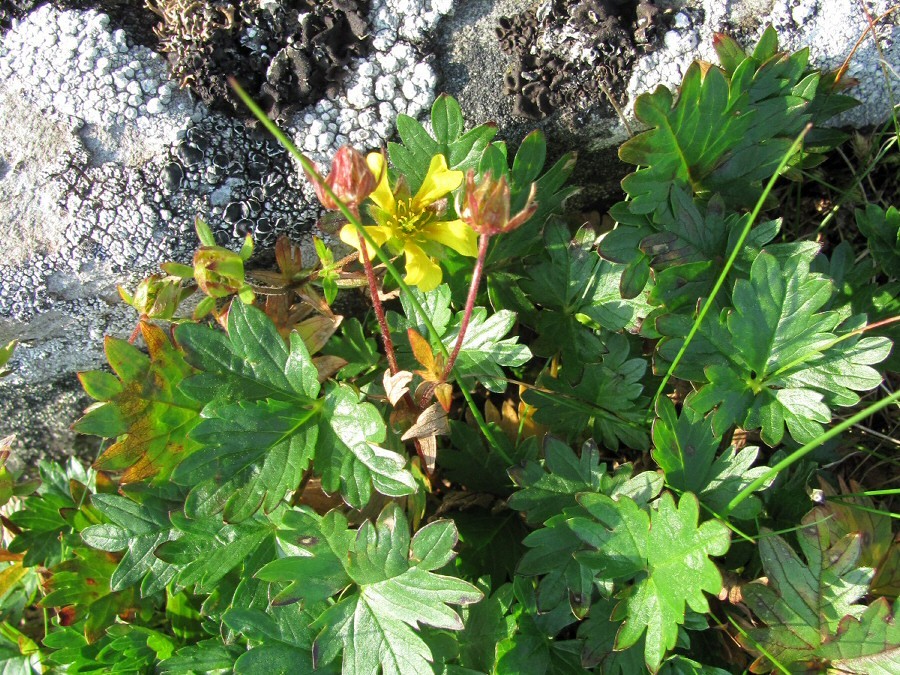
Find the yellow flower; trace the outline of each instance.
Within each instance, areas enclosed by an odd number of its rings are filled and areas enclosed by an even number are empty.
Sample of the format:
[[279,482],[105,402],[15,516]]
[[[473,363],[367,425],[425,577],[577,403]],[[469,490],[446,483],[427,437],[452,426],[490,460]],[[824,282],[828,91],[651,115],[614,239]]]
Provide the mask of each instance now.
[[[379,246],[385,245],[393,255],[404,254],[406,263],[406,283],[417,286],[424,292],[434,289],[441,282],[442,273],[437,261],[441,255],[441,246],[448,246],[463,255],[473,257],[477,256],[477,235],[471,227],[459,219],[449,221],[441,219],[446,210],[446,197],[463,182],[463,172],[450,170],[443,155],[439,154],[433,157],[422,185],[412,198],[402,178],[392,191],[384,167],[384,156],[379,153],[370,153],[367,158],[369,168],[375,176],[381,176],[380,182],[370,196],[372,203],[369,212],[377,225],[364,227]],[[358,233],[353,225],[347,224],[340,230],[340,240],[361,251]],[[369,248],[370,259],[375,253]]]

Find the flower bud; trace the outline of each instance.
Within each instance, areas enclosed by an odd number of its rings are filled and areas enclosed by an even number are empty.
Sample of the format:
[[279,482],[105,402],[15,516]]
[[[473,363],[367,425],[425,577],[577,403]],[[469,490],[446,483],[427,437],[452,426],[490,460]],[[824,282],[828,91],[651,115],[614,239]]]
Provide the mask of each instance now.
[[182,298],[183,292],[181,285],[181,279],[169,276],[154,274],[142,280],[131,297],[121,286],[118,290],[123,299],[143,316],[153,319],[170,320],[174,315]]
[[213,298],[220,298],[241,292],[245,286],[244,267],[244,262],[239,254],[224,248],[204,246],[198,249],[194,256],[194,276],[198,286],[204,293]]
[[[349,145],[345,145],[338,150],[333,160],[330,174],[324,179],[324,183],[329,187],[337,198],[349,207],[356,207],[377,188],[377,180],[368,166],[365,156]],[[339,210],[338,204],[325,190],[324,186],[307,172],[307,177],[312,183],[317,196],[324,207],[329,210]]]
[[537,208],[536,195],[536,184],[532,183],[529,195],[525,205],[516,215],[510,218],[510,189],[505,175],[496,181],[488,172],[476,186],[474,170],[468,171],[461,203],[457,201],[457,210],[460,218],[480,234],[491,236],[512,231],[522,225],[533,215]]

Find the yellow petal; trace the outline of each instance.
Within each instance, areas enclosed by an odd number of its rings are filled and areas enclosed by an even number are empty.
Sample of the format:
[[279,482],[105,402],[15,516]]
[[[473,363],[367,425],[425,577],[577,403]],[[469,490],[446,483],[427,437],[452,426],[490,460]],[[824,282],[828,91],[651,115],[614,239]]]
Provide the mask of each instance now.
[[456,189],[462,182],[464,175],[462,171],[449,170],[445,158],[441,153],[431,159],[430,165],[424,181],[412,201],[412,207],[414,211],[419,211],[438,200],[444,197],[450,192]]
[[404,248],[406,259],[406,275],[403,279],[410,285],[417,286],[423,292],[427,292],[437,287],[441,283],[442,275],[440,267],[429,258],[419,246],[408,241]]
[[366,160],[369,168],[377,179],[381,178],[376,188],[369,197],[379,208],[390,213],[394,213],[396,209],[395,200],[390,188],[388,178],[384,157],[382,153],[368,153]]
[[422,230],[422,234],[428,239],[433,240],[452,249],[465,256],[477,257],[477,236],[474,230],[461,220],[448,221],[431,223]]
[[[349,223],[342,227],[339,233],[339,237],[341,241],[361,252],[359,236],[355,226]],[[366,226],[365,229],[380,248],[392,236],[389,228],[378,226]],[[375,254],[374,250],[370,244],[367,248],[370,260],[374,258]],[[363,259],[360,255],[360,263]]]

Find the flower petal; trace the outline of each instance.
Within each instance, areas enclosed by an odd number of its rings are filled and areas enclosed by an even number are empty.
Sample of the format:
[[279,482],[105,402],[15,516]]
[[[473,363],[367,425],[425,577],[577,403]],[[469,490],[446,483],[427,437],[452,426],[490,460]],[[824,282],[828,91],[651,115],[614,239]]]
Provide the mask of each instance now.
[[406,275],[403,279],[410,285],[417,286],[423,293],[434,289],[440,284],[442,277],[441,268],[427,256],[419,246],[411,242],[406,242],[404,249],[406,260]]
[[376,179],[380,179],[376,188],[369,196],[372,201],[380,208],[389,213],[394,213],[396,209],[395,199],[390,187],[383,153],[368,153],[366,160],[369,168],[372,172]]
[[[355,226],[349,223],[342,227],[339,233],[339,237],[342,242],[361,252],[359,236]],[[391,232],[389,228],[378,226],[365,226],[365,229],[380,248],[385,242],[389,240],[391,236]],[[370,261],[374,258],[375,253],[371,245],[367,246]],[[363,259],[360,255],[360,263]]]
[[444,197],[450,192],[456,189],[462,182],[464,175],[462,171],[448,169],[447,163],[443,154],[437,154],[431,160],[428,171],[422,184],[412,201],[412,211],[419,211],[438,200]]
[[472,228],[461,220],[433,222],[421,230],[423,235],[428,239],[435,241],[456,251],[462,255],[476,258],[478,249],[477,242],[477,235]]

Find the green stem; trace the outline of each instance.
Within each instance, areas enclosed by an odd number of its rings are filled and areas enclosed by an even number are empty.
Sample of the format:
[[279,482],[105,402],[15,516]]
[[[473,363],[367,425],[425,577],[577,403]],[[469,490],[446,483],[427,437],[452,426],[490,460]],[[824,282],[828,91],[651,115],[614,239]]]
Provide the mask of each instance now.
[[[263,125],[301,165],[307,172],[337,204],[340,211],[372,248],[381,262],[418,313],[432,338],[437,342],[439,351],[447,358],[449,354],[430,318],[420,303],[389,258],[366,230],[360,221],[342,200],[337,197],[318,172],[314,164],[304,156],[288,137],[269,119],[264,112],[243,89],[233,77],[228,80],[237,94]],[[465,398],[472,414],[492,448],[512,465],[513,463],[496,440],[477,408],[470,394],[461,387]]]
[[686,352],[688,346],[698,331],[706,315],[712,307],[716,297],[741,250],[743,245],[765,202],[781,172],[801,146],[806,135],[812,128],[812,124],[808,124],[796,139],[784,155],[757,202],[717,280],[710,294],[699,313],[682,345],[668,369],[657,390],[649,410],[654,411],[659,398],[665,389],[666,385]]
[[900,389],[889,396],[869,406],[816,438],[792,453],[761,476],[753,481],[737,494],[728,504],[722,514],[724,518],[754,492],[785,469],[797,462],[803,457],[852,426],[889,405],[900,398]]

